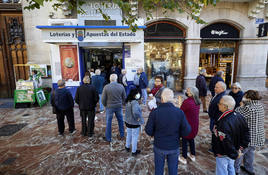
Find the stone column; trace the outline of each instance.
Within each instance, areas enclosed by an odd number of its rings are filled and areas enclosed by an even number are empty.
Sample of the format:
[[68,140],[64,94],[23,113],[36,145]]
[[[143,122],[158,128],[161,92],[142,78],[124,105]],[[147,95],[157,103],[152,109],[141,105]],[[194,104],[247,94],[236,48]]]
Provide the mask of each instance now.
[[201,40],[199,39],[186,39],[185,52],[185,65],[184,84],[184,89],[187,89],[185,88],[190,87],[195,86],[195,81],[198,74],[200,52],[200,48]]
[[253,89],[263,91],[268,89],[265,87],[266,77],[266,66],[268,50],[268,40],[267,38],[265,39],[245,39],[241,41],[239,48],[239,57],[238,64],[237,77],[237,81],[241,84],[243,91],[250,90],[248,89]]

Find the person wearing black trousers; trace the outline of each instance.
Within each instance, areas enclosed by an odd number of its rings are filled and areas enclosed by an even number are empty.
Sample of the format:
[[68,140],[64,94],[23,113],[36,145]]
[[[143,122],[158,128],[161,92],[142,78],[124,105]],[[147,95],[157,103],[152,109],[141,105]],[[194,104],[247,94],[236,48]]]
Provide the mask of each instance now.
[[73,109],[74,105],[73,97],[72,96],[69,90],[65,88],[65,82],[64,80],[60,80],[56,83],[58,84],[58,88],[55,92],[54,96],[51,101],[52,105],[55,109],[56,110],[54,110],[57,116],[57,121],[59,134],[62,135],[64,134],[65,125],[64,124],[64,118],[66,115],[68,123],[69,127],[69,131],[72,135],[73,134],[75,130],[74,113]]
[[[99,99],[99,96],[97,92],[95,87],[92,85],[90,85],[90,80],[88,76],[85,76],[83,79],[84,84],[79,87],[78,88],[76,92],[75,98],[75,102],[79,105],[80,113],[82,120],[82,135],[92,137],[94,133],[94,129],[95,109],[97,103]],[[87,121],[88,118],[88,123]]]

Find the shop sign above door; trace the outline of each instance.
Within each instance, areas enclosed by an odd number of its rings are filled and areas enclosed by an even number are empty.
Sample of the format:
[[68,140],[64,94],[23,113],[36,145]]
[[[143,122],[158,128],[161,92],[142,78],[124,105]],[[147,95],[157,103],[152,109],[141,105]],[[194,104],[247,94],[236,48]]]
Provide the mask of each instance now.
[[[42,30],[42,38],[44,42],[52,43],[59,42],[143,42],[144,38],[144,34],[143,30],[138,29],[136,32],[132,32],[127,26],[115,26],[113,27],[109,26],[105,26],[102,28],[99,26],[94,27],[92,26],[84,26],[85,28],[81,26],[73,26],[68,28],[68,26],[38,26],[36,27]],[[142,25],[140,28],[144,28]]]
[[221,38],[219,39],[226,38],[239,38],[239,30],[234,27],[233,26],[226,23],[215,23],[206,27],[201,30],[201,38]]

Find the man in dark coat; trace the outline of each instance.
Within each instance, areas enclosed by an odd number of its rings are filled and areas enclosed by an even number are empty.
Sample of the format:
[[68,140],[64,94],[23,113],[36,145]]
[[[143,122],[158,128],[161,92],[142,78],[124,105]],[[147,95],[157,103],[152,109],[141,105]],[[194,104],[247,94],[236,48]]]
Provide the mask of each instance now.
[[210,128],[211,132],[213,130],[214,122],[217,121],[217,120],[222,113],[219,109],[218,106],[218,104],[223,95],[225,95],[226,88],[226,84],[220,81],[216,84],[215,89],[216,96],[213,97],[210,102],[209,109],[208,113],[210,118]]
[[138,71],[140,73],[139,80],[139,88],[142,94],[142,102],[145,106],[147,99],[148,95],[147,94],[147,90],[148,82],[147,75],[146,75],[144,71],[143,73],[143,68],[139,68]]
[[98,93],[99,97],[99,112],[102,113],[104,112],[104,107],[101,101],[101,96],[103,89],[105,81],[105,79],[102,75],[101,77],[101,71],[98,69],[96,69],[95,74],[92,78],[91,84],[95,87]]
[[161,95],[161,99],[162,103],[154,110],[150,114],[147,123],[145,127],[145,132],[150,136],[154,137],[154,150],[155,170],[155,174],[159,175],[164,173],[164,169],[165,159],[167,159],[168,165],[168,170],[170,175],[178,175],[178,163],[179,149],[180,137],[186,136],[191,132],[191,128],[182,110],[174,106],[172,103],[174,97],[174,93],[171,89],[165,88]]
[[[80,113],[80,114],[82,118],[82,133],[84,136],[89,135],[87,136],[92,137],[94,133],[94,126],[95,112],[95,108],[97,103],[99,99],[99,96],[94,86],[89,84],[90,82],[90,80],[88,76],[85,76],[83,79],[84,84],[83,84],[79,87],[77,89],[75,97],[75,102],[79,105]],[[87,116],[88,118],[88,125],[87,122]]]
[[74,133],[75,129],[74,116],[74,110],[73,112],[74,103],[73,98],[69,90],[65,88],[65,81],[63,80],[59,80],[57,83],[58,87],[57,91],[56,89],[54,100],[55,106],[57,110],[56,114],[57,116],[57,121],[59,134],[62,135],[64,134],[65,125],[64,124],[64,118],[66,115],[68,123],[69,127],[69,131],[70,133]]
[[216,74],[211,80],[209,85],[209,89],[213,98],[215,95],[215,91],[214,90],[216,83],[220,81],[224,82],[223,78],[222,80],[223,72],[224,71],[218,71]]
[[202,102],[203,108],[203,112],[207,112],[206,100],[207,92],[207,88],[205,76],[206,72],[206,69],[202,69],[200,72],[200,73],[196,79],[196,87],[198,88],[199,92],[199,96]]
[[235,174],[234,162],[237,157],[240,156],[242,150],[248,147],[250,141],[249,136],[249,131],[247,123],[245,119],[242,115],[238,113],[233,111],[235,105],[235,101],[230,95],[226,95],[221,98],[219,104],[218,102],[219,109],[223,114],[215,121],[215,125],[213,130],[212,145],[213,152],[216,157],[216,174]]

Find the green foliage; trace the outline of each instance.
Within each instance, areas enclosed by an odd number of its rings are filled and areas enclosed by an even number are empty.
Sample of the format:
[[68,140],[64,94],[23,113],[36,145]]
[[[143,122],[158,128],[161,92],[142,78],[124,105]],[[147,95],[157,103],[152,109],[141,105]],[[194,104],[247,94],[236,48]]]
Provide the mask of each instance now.
[[[131,8],[138,8],[136,4],[130,2],[136,1],[138,2],[138,6],[143,9],[146,16],[146,20],[149,20],[153,18],[152,13],[157,10],[161,10],[161,13],[166,16],[169,11],[171,12],[186,13],[194,20],[198,23],[206,23],[199,16],[201,10],[208,5],[215,5],[219,0],[106,0],[106,1],[115,3],[119,6],[122,11],[123,15],[122,23],[130,26],[133,31],[136,31],[138,26],[137,26],[136,22],[138,19],[138,13],[133,12]],[[30,4],[24,8],[28,10],[39,9],[42,6],[44,6],[44,2],[53,2],[53,8],[56,10],[62,8],[63,3],[66,7],[66,3],[69,10],[77,10],[77,13],[86,13],[81,7],[86,1],[94,1],[92,0],[25,0]],[[106,21],[110,20],[110,16],[104,12],[100,7],[98,10]],[[103,3],[104,6],[108,4]]]

